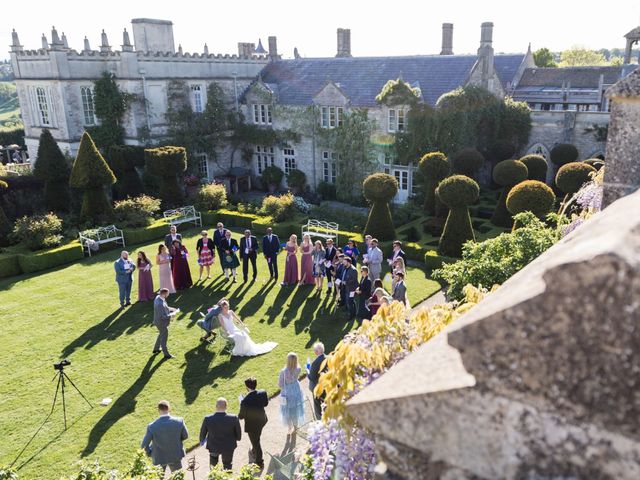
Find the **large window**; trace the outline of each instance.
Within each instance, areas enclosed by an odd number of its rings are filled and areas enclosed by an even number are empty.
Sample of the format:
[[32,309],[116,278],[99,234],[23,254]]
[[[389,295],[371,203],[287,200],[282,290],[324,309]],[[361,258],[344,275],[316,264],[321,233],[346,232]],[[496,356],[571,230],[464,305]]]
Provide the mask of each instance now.
[[207,153],[201,152],[194,155],[197,163],[198,171],[199,175],[204,178],[209,178],[208,160]]
[[339,159],[339,155],[334,152],[326,151],[322,151],[323,165],[323,181],[328,183],[335,184],[336,180],[337,172],[337,160]]
[[283,148],[284,164],[284,172],[288,175],[292,170],[297,169],[297,166],[295,156],[295,152],[293,148]]
[[81,87],[81,93],[82,103],[84,118],[84,124],[88,126],[95,125],[95,109],[93,92],[91,87]]
[[197,113],[203,112],[204,108],[203,90],[201,85],[192,85],[191,87],[192,107],[193,111]]
[[36,96],[37,106],[39,115],[40,125],[47,126],[51,125],[50,106],[48,96],[46,90],[42,87],[38,87],[36,90]]
[[394,175],[397,181],[398,181],[400,191],[401,190],[408,190],[408,172],[404,170],[394,170]]
[[402,109],[388,109],[388,132],[404,132],[406,129],[406,120],[405,111]]
[[257,145],[254,150],[254,155],[256,162],[256,171],[258,175],[261,175],[266,167],[270,166],[274,166],[275,162],[274,148],[269,146],[261,146]]
[[343,107],[321,107],[321,112],[320,120],[322,128],[333,128],[342,126],[343,122]]
[[272,125],[272,114],[271,105],[267,104],[251,104],[252,109],[253,119],[254,124],[261,124]]

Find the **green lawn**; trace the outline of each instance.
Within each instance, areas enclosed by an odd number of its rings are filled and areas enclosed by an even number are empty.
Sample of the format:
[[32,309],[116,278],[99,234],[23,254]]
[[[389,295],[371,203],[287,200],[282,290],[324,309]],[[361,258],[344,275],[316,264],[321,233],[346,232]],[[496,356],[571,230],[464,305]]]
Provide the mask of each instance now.
[[[0,130],[10,130],[22,127],[22,120],[20,114],[20,108],[17,96],[12,96],[11,98],[0,99]],[[0,82],[3,85],[8,85],[12,88],[15,95],[15,87],[12,82]]]
[[[226,396],[233,412],[238,408],[238,395],[244,391],[243,380],[250,375],[257,376],[261,387],[273,392],[276,388],[278,371],[283,366],[287,352],[296,350],[304,363],[314,341],[322,340],[330,349],[356,325],[333,311],[333,301],[325,296],[314,296],[310,287],[292,288],[269,283],[266,262],[260,258],[258,281],[246,285],[225,283],[217,264],[213,266],[214,278],[187,291],[170,296],[168,304],[182,308],[177,320],[170,328],[169,349],[177,357],[169,362],[150,355],[156,335],[152,322],[151,303],[137,304],[123,311],[119,309],[112,264],[119,252],[109,251],[75,264],[35,275],[0,280],[0,317],[3,328],[0,343],[0,364],[4,367],[0,389],[0,464],[10,464],[49,413],[55,387],[53,363],[66,356],[73,364],[65,370],[94,406],[92,411],[69,385],[67,391],[68,431],[63,431],[61,404],[16,464],[22,479],[56,479],[71,469],[80,458],[100,458],[106,466],[117,467],[130,460],[142,437],[146,424],[156,416],[155,404],[161,399],[170,400],[175,414],[184,416],[191,435],[188,446],[195,444],[202,417],[211,412],[217,397]],[[221,351],[221,343],[209,346],[198,343],[201,331],[195,324],[199,313],[224,296],[229,297],[233,309],[244,318],[255,341],[275,340],[280,345],[269,354],[255,358],[233,358]],[[407,283],[412,306],[439,290],[439,284],[426,278],[422,270],[409,267]],[[195,250],[196,233],[193,229],[185,238],[187,248]],[[105,396],[114,400],[107,408],[97,405]],[[197,279],[197,265],[194,256],[191,260],[192,275]],[[148,254],[154,253],[158,242],[143,247]],[[282,273],[285,258],[280,255]]]

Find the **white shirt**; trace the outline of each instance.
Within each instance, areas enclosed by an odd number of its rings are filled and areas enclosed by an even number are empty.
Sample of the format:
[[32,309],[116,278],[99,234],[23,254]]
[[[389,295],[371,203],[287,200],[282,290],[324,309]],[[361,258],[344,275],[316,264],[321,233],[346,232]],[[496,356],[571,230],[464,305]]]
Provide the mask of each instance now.
[[248,255],[251,248],[251,237],[246,237],[246,242],[245,253]]

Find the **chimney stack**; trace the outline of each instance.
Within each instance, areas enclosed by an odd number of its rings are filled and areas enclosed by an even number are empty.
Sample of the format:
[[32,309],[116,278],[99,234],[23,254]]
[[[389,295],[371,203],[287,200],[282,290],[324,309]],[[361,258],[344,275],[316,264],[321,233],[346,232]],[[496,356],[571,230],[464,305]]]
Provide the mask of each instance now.
[[480,86],[489,90],[493,93],[495,93],[495,88],[494,79],[495,75],[494,64],[494,50],[492,46],[493,22],[485,22],[481,24],[481,37],[480,46],[478,50],[478,61],[480,65],[481,78],[480,82]]
[[268,46],[269,56],[271,60],[278,60],[277,40],[276,36],[269,36],[268,39]]
[[123,52],[133,52],[133,46],[131,43],[129,34],[125,28],[123,32],[123,43],[121,46]]
[[442,23],[442,49],[439,55],[453,55],[452,43],[453,41],[453,23]]
[[11,50],[12,52],[16,52],[23,51],[23,47],[20,43],[19,38],[17,33],[14,28],[12,31],[12,41]]
[[107,53],[111,52],[111,46],[109,45],[107,35],[103,28],[101,35],[101,41],[100,52],[103,53]]
[[49,47],[49,45],[46,37],[44,33],[43,32],[41,39],[41,48],[47,50]]
[[492,47],[493,23],[491,22],[485,22],[481,24],[481,40],[480,44],[481,48],[484,47]]
[[53,26],[52,29],[52,33],[51,38],[52,38],[50,47],[54,50],[62,49],[63,47],[63,43],[59,36],[55,26]]
[[351,52],[351,44],[350,29],[337,28],[337,52],[336,57],[352,57]]
[[238,55],[241,57],[251,57],[253,54],[255,50],[255,44],[253,43],[242,42],[238,42]]
[[91,50],[89,41],[87,37],[85,35],[84,42],[84,47],[83,51],[86,52],[90,52]]

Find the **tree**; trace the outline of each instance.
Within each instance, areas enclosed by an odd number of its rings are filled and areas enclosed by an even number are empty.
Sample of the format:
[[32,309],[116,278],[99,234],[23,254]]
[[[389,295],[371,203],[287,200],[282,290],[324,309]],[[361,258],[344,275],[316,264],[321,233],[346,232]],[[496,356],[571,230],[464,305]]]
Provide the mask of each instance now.
[[163,202],[163,207],[169,207],[178,205],[183,200],[183,193],[178,181],[178,176],[183,174],[187,168],[187,157],[185,148],[174,146],[164,146],[145,150],[145,161],[147,170],[153,175],[158,176],[161,180],[159,195]]
[[398,183],[395,177],[384,173],[375,173],[368,176],[363,183],[363,194],[372,205],[365,228],[365,233],[369,234],[381,240],[391,240],[395,238],[395,230],[390,211],[389,204],[398,191]]
[[69,183],[71,187],[84,190],[80,218],[87,220],[93,220],[95,224],[104,216],[112,216],[112,207],[106,193],[106,188],[116,182],[116,177],[98,150],[89,133],[85,132],[82,137],[77,155],[72,168]]
[[469,212],[468,206],[472,204],[479,198],[479,185],[472,179],[463,175],[454,175],[442,181],[436,191],[439,199],[450,208],[438,248],[438,253],[445,256],[460,257],[462,253],[462,247],[468,241],[475,241],[475,236]]
[[562,52],[559,67],[566,67],[589,66],[597,66],[606,65],[606,60],[603,54],[593,50],[590,50],[580,46],[573,46],[573,47]]
[[528,176],[528,170],[524,163],[518,160],[505,160],[498,163],[493,170],[493,180],[499,185],[503,187],[501,194],[491,219],[491,222],[495,225],[507,228],[512,228],[513,220],[506,206],[506,200],[511,189],[520,182],[527,180]]
[[441,181],[449,175],[450,169],[450,165],[446,156],[440,152],[431,152],[424,155],[419,162],[419,168],[425,183],[424,188],[424,206],[425,212],[429,215],[435,215],[436,213],[438,200],[435,192],[438,185]]
[[135,197],[141,194],[144,190],[142,181],[135,167],[144,167],[145,163],[144,156],[144,147],[140,146],[126,145],[113,145],[108,152],[108,162],[110,167],[118,179],[114,186],[114,196],[118,199],[124,199],[128,197]]
[[69,192],[68,188],[70,169],[66,159],[52,135],[48,129],[43,129],[39,141],[37,160],[34,167],[34,175],[39,179],[44,182],[44,201],[47,209],[53,211],[67,211],[69,207]]
[[483,155],[477,150],[473,148],[466,148],[456,152],[451,158],[451,165],[453,173],[464,175],[472,178],[476,171],[482,168],[485,160]]
[[91,134],[99,148],[106,149],[113,145],[122,145],[124,138],[123,117],[127,110],[129,102],[133,99],[133,95],[121,91],[118,86],[115,80],[115,75],[109,72],[103,72],[102,77],[94,82],[94,91],[93,98],[95,106],[95,115],[100,121],[100,125],[92,127],[88,127],[87,130]]
[[555,62],[555,58],[552,52],[547,48],[540,48],[533,53],[534,61],[536,66],[541,68],[546,67],[557,67],[557,63]]
[[536,180],[544,183],[546,180],[548,165],[546,159],[542,155],[534,154],[529,154],[520,158],[520,161],[527,167],[529,180]]

